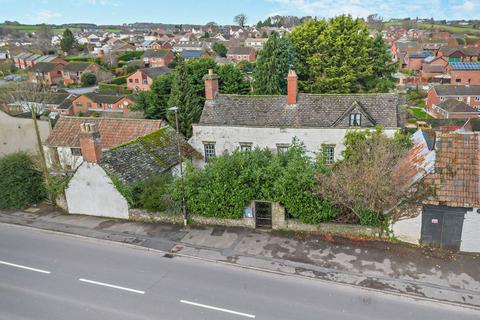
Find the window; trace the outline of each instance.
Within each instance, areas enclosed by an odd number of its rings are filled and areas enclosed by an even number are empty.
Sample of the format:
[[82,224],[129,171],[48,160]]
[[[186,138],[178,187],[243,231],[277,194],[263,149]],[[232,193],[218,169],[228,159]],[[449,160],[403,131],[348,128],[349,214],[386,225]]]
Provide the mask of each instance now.
[[76,102],[76,106],[81,107],[82,107],[82,103],[80,102]]
[[361,126],[361,114],[359,113],[352,113],[351,115],[350,113],[349,126]]
[[243,152],[247,152],[252,150],[252,143],[240,143],[240,151]]
[[287,151],[288,151],[289,145],[287,144],[277,144],[277,153],[283,153]]
[[135,83],[139,83],[139,79],[135,79]]
[[130,78],[129,81],[129,83],[133,83],[133,79]]
[[326,164],[330,164],[334,163],[335,145],[323,145],[322,148],[323,154],[325,161]]
[[478,101],[476,102],[480,101],[480,96],[475,96],[475,101]]
[[90,108],[92,107],[92,103],[91,102],[87,102],[87,108],[91,109]]
[[440,101],[445,101],[445,97],[440,97]]
[[70,149],[72,156],[81,156],[81,149],[79,148],[72,148],[74,147],[70,148]]
[[456,81],[456,83],[461,83],[461,79],[457,78]]
[[208,162],[210,158],[212,158],[216,156],[215,149],[215,143],[204,143],[204,147],[205,161]]
[[144,86],[145,85],[149,84],[148,83],[148,82],[145,78],[143,81]]

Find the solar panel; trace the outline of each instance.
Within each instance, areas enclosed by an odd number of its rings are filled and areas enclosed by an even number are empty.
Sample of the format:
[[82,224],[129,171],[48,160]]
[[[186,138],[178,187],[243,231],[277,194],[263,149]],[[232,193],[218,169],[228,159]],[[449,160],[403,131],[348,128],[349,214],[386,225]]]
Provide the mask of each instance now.
[[451,65],[453,69],[460,70],[480,70],[480,62],[451,62]]

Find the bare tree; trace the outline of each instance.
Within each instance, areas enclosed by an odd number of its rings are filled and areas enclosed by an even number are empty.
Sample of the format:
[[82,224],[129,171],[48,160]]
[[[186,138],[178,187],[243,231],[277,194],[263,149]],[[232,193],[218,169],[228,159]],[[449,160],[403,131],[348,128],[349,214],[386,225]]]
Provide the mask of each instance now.
[[36,43],[38,47],[43,53],[47,53],[48,51],[52,49],[51,38],[52,40],[53,35],[52,31],[50,27],[44,24],[42,24],[37,34],[37,38]]
[[377,14],[372,14],[368,16],[367,17],[366,21],[370,29],[373,29],[378,31],[382,31],[384,26],[384,21],[382,17]]
[[[24,112],[28,112],[30,115],[33,122],[38,150],[38,153],[40,157],[40,164],[48,190],[51,185],[51,180],[47,165],[46,158],[42,143],[38,122],[38,118],[45,110],[45,106],[51,99],[51,94],[49,89],[46,85],[39,83],[24,82],[22,83],[14,84],[10,87],[2,92],[2,99],[8,104],[19,108]],[[54,202],[54,198],[50,197],[50,201]]]
[[241,27],[243,28],[245,25],[247,21],[247,16],[243,13],[236,15],[233,20],[236,23]]

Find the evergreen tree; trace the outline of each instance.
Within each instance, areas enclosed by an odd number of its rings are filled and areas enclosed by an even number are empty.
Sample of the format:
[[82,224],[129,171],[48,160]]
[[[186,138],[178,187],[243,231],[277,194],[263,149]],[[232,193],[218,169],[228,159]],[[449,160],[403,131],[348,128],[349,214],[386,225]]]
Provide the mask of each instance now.
[[222,57],[226,57],[228,51],[225,45],[221,43],[217,42],[212,46],[212,50],[219,56]]
[[241,70],[236,66],[232,64],[226,64],[218,68],[219,84],[219,89],[221,93],[230,94],[248,94],[250,89],[250,85],[248,81],[245,80],[245,77]]
[[63,33],[63,35],[60,44],[61,48],[64,52],[68,52],[75,46],[76,42],[76,41],[73,34],[70,29],[67,28]]
[[295,63],[295,54],[293,46],[289,38],[287,37],[280,38],[276,33],[272,33],[265,44],[263,49],[259,52],[253,76],[254,78],[254,86],[256,94],[263,94],[270,95],[285,94],[287,86],[287,78],[288,71]]
[[169,74],[160,76],[155,79],[149,91],[141,91],[138,95],[134,110],[138,110],[144,112],[145,117],[149,119],[167,119],[167,108],[171,90],[174,73]]
[[369,80],[365,83],[367,91],[374,92],[387,92],[395,87],[395,80],[392,75],[398,70],[398,62],[393,62],[391,54],[380,33],[374,39],[370,54],[370,57],[373,69],[372,70],[372,75]]

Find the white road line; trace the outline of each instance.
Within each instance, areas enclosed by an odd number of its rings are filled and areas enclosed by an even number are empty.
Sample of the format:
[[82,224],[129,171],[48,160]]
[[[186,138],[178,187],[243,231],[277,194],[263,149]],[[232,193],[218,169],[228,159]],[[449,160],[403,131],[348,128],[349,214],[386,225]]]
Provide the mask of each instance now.
[[141,294],[145,294],[145,292],[143,291],[133,289],[119,286],[106,283],[100,282],[95,281],[81,278],[77,279],[82,282],[103,286],[117,289],[131,292]]
[[46,274],[50,274],[52,272],[48,271],[39,269],[25,266],[11,263],[3,261],[0,260],[0,264],[6,265],[14,267],[23,269],[37,272]]
[[220,311],[233,314],[250,318],[255,318],[255,315],[248,314],[222,308],[206,305],[189,301],[185,300],[180,300],[181,303],[187,304],[213,310]]

